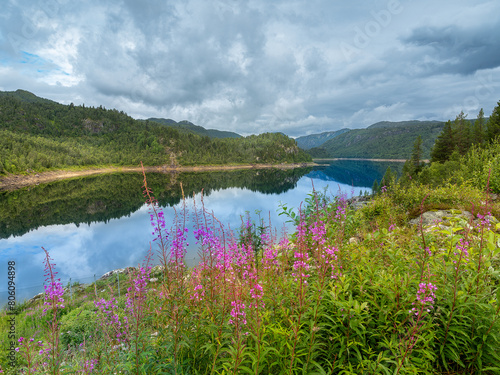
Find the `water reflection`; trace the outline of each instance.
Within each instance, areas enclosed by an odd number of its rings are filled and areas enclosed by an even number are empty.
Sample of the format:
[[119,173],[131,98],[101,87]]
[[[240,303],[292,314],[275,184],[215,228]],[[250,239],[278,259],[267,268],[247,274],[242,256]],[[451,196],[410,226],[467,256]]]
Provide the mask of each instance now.
[[[16,262],[17,301],[21,301],[43,290],[43,253],[41,245],[49,251],[64,285],[70,281],[91,282],[109,270],[139,264],[149,249],[152,238],[148,210],[142,195],[142,176],[138,174],[115,174],[106,176],[97,176],[68,181],[64,181],[9,193],[2,193],[0,200],[0,280],[6,280],[7,261],[12,260]],[[192,236],[193,202],[200,208],[202,189],[204,207],[209,212],[213,212],[226,229],[232,229],[236,236],[243,216],[247,210],[258,221],[257,212],[277,229],[278,236],[285,225],[286,217],[278,215],[280,201],[291,207],[298,207],[314,186],[318,190],[328,189],[329,194],[335,195],[340,190],[350,195],[356,195],[369,190],[373,181],[365,185],[342,183],[329,165],[316,169],[272,170],[178,174],[174,175],[148,174],[148,182],[164,210],[167,224],[172,224],[176,213],[182,213],[182,197],[181,182],[186,195],[190,196],[186,201],[190,234],[186,260],[191,265],[197,262],[197,246]],[[0,306],[6,301],[6,284],[0,284]],[[348,172],[339,172],[342,176]]]

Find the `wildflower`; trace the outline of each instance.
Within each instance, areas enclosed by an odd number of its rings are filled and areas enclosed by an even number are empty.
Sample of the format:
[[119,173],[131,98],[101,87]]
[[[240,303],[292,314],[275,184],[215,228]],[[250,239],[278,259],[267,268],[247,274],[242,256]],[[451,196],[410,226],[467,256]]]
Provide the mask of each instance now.
[[48,306],[42,310],[45,314],[49,308],[56,309],[60,308],[64,308],[64,300],[62,297],[64,294],[64,290],[60,281],[60,279],[55,279],[55,275],[58,273],[54,270],[55,264],[51,263],[52,260],[46,250],[42,248],[46,254],[46,258],[44,259],[45,267],[45,280],[49,285],[44,285],[45,293],[45,299],[44,306]]
[[326,233],[325,225],[323,221],[318,221],[313,223],[311,228],[312,238],[315,241],[319,244],[323,244],[325,243]]
[[430,282],[428,283],[419,283],[419,289],[416,296],[416,302],[413,303],[414,307],[410,310],[410,313],[414,313],[417,316],[421,314],[424,310],[428,312],[433,308],[434,301],[436,296],[434,292],[438,288]]
[[299,277],[301,280],[304,279],[302,283],[307,284],[307,278],[311,276],[311,275],[306,272],[310,270],[310,265],[308,264],[309,258],[309,256],[307,252],[295,252],[294,255],[295,260],[293,266],[294,271],[291,276],[295,276],[295,281],[297,281]]
[[241,325],[239,324],[246,325],[247,323],[246,318],[245,305],[241,300],[231,301],[231,306],[233,307],[230,313],[231,317],[233,317],[229,320],[229,324],[235,324],[236,326]]

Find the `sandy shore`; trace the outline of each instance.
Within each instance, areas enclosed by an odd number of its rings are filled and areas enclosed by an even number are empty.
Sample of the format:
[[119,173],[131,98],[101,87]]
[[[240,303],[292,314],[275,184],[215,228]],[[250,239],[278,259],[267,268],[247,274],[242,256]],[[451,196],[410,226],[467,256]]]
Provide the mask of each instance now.
[[[23,175],[8,175],[0,177],[0,191],[10,191],[29,186],[65,179],[101,174],[120,172],[142,172],[141,167],[110,167],[106,168],[98,168],[72,171],[66,170],[51,171],[35,173],[35,172]],[[229,170],[256,169],[267,169],[271,168],[286,169],[291,169],[301,167],[315,166],[315,163],[299,163],[297,164],[263,164],[241,165],[219,165],[197,166],[180,166],[176,167],[164,166],[154,166],[144,167],[146,172],[172,173],[185,172],[220,171]]]

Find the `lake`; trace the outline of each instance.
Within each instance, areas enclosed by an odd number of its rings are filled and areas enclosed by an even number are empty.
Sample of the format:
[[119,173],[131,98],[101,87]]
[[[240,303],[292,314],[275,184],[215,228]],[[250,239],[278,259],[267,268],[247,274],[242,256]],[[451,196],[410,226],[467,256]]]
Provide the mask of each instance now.
[[[0,307],[7,301],[7,262],[16,261],[16,298],[18,303],[43,291],[44,271],[44,254],[42,247],[48,250],[63,285],[75,282],[90,283],[110,270],[137,265],[142,262],[149,249],[152,238],[149,211],[142,194],[143,176],[137,173],[101,175],[61,181],[22,189],[11,192],[0,192]],[[226,230],[232,230],[236,237],[244,216],[248,213],[253,221],[258,222],[262,219],[276,229],[279,238],[285,230],[290,234],[294,229],[284,215],[279,215],[281,203],[298,208],[313,188],[333,196],[341,192],[350,196],[370,193],[374,179],[380,180],[389,165],[393,171],[401,171],[402,163],[352,161],[328,162],[318,167],[298,168],[291,170],[273,169],[164,174],[147,173],[147,181],[165,214],[167,227],[172,225],[175,217],[182,217],[184,192],[187,213],[186,218],[189,232],[186,260],[189,266],[197,263],[197,248],[192,232],[194,205],[199,209],[203,205],[206,211],[213,214]]]

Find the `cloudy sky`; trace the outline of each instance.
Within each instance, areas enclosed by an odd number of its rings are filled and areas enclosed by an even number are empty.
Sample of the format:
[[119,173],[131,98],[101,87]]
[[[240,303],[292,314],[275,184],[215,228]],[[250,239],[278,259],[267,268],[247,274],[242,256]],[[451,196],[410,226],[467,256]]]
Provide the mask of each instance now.
[[489,116],[500,97],[500,2],[473,0],[212,0],[3,0],[0,16],[0,90],[12,91],[20,88],[59,102],[120,109],[135,118],[161,117],[189,121],[207,128],[234,131],[244,135],[280,130],[291,137],[345,128],[361,128],[382,120],[452,120],[462,110],[474,118],[481,107]]

